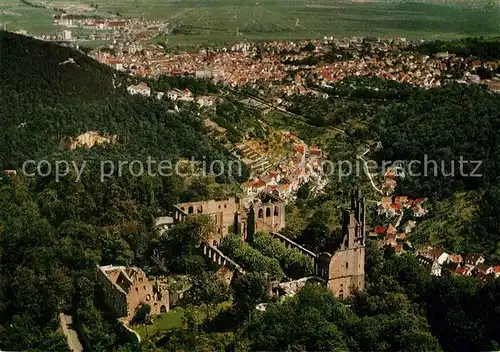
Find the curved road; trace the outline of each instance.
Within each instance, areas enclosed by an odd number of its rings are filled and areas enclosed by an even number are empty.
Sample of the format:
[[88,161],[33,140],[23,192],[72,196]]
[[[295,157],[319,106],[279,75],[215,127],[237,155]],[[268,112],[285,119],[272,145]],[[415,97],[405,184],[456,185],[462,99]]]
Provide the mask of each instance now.
[[363,161],[364,165],[365,172],[369,179],[372,186],[378,193],[383,195],[384,193],[383,191],[376,186],[373,180],[372,176],[369,171],[367,161],[363,158],[370,150],[370,146],[368,146],[368,149],[363,153],[357,156],[357,158]]

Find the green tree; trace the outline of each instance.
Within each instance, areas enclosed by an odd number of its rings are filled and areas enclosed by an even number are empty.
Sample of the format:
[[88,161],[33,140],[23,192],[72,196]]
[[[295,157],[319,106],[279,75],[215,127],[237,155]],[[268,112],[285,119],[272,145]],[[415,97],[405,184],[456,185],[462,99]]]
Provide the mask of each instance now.
[[206,309],[206,322],[208,322],[210,318],[210,311],[214,309],[216,305],[229,299],[229,287],[212,273],[201,271],[192,278],[192,286],[189,291],[188,295],[189,301],[193,304],[198,306],[205,305]]
[[149,304],[142,304],[141,306],[137,308],[134,316],[132,320],[133,324],[143,324],[147,322],[148,321],[150,316],[151,308]]
[[240,319],[249,319],[257,304],[264,302],[268,299],[269,292],[269,284],[267,278],[263,274],[252,272],[245,273],[247,274],[237,276],[232,287],[233,295],[233,307]]

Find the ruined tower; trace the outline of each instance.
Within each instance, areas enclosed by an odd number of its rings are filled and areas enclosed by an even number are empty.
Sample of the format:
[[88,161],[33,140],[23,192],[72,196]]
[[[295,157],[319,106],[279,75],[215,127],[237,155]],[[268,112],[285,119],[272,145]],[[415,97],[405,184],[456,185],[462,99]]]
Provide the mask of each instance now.
[[255,232],[255,214],[253,205],[251,205],[249,210],[248,212],[247,229],[246,236],[245,240],[252,243],[253,239]]
[[345,298],[352,294],[353,289],[363,290],[365,285],[365,274],[364,270],[365,258],[365,208],[364,201],[359,190],[353,194],[351,202],[351,209],[343,211],[342,220],[342,242],[340,248],[331,256],[326,274],[327,279],[327,286],[334,294],[340,298]]

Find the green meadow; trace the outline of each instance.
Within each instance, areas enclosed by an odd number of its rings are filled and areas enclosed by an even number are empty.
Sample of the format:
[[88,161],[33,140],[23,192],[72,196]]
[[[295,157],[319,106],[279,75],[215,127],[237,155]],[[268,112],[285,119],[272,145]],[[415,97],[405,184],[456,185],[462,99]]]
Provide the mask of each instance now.
[[[473,7],[462,4],[415,3],[409,2],[352,2],[332,0],[155,0],[95,0],[91,1],[63,0],[46,0],[61,3],[80,2],[97,4],[99,13],[119,14],[125,17],[144,18],[152,20],[161,20],[180,26],[185,34],[169,36],[169,43],[176,45],[234,42],[244,40],[255,41],[277,39],[287,40],[292,39],[320,38],[324,36],[382,36],[435,39],[451,39],[468,36],[500,36],[500,7],[497,2],[492,4]],[[32,17],[25,9],[23,16],[30,17],[30,21],[17,22],[29,28],[44,27],[30,22],[45,23],[46,19],[42,12],[47,12],[50,18],[50,11],[44,10],[33,11]],[[4,6],[15,4],[16,0],[4,0]]]
[[31,7],[17,0],[4,0],[0,2],[0,29],[4,29],[12,31],[23,29],[35,34],[55,34],[63,29],[57,28],[52,24],[52,12],[42,8]]

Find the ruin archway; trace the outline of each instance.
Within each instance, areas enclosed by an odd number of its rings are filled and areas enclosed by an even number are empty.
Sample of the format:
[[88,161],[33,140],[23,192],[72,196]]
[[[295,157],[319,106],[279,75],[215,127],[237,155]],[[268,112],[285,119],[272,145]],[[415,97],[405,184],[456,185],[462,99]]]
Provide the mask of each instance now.
[[167,311],[165,304],[164,306],[163,304],[160,308],[160,313],[166,313]]
[[194,208],[195,207],[191,206],[188,208],[188,213],[191,214],[195,213],[194,212]]
[[197,213],[200,214],[204,213],[203,212],[203,206],[201,205],[199,205],[197,209]]
[[259,209],[258,214],[258,218],[263,218],[263,209]]
[[279,214],[279,210],[278,206],[275,206],[274,209],[274,216],[278,216]]
[[217,247],[218,245],[218,243],[215,239],[213,242],[213,246]]
[[267,207],[269,208],[266,208],[266,217],[270,217],[271,215],[271,208]]

